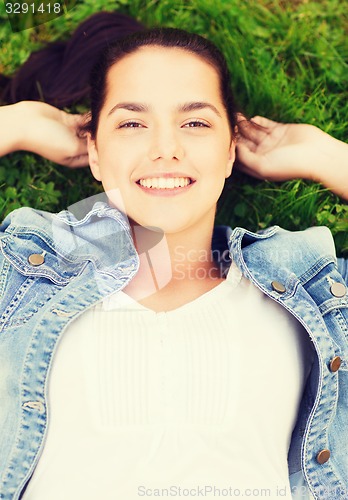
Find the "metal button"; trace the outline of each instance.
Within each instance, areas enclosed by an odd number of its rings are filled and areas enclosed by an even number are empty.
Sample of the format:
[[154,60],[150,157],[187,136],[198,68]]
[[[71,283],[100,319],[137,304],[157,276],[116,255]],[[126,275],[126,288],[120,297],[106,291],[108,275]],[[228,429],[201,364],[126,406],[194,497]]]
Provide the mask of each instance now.
[[38,266],[44,263],[45,260],[43,255],[39,254],[31,254],[28,258],[28,262],[33,266]]
[[345,285],[341,283],[335,282],[331,285],[330,289],[331,293],[336,297],[342,297],[346,295],[347,289]]
[[340,357],[339,356],[335,356],[331,361],[330,364],[330,368],[331,372],[337,372],[340,367],[342,361]]
[[286,289],[283,284],[277,281],[272,281],[271,283],[273,290],[277,291],[279,293],[283,293],[287,290]]
[[316,458],[318,462],[318,463],[323,464],[327,462],[329,460],[330,456],[330,451],[327,449],[323,449],[318,453]]

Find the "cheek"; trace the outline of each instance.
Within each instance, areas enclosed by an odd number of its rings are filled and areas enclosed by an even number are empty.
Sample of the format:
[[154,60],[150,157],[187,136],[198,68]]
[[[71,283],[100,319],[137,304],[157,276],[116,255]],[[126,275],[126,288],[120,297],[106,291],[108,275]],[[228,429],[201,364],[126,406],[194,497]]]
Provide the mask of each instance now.
[[210,181],[217,185],[224,181],[226,173],[226,168],[228,161],[228,154],[223,155],[215,150],[215,151],[210,154],[206,154],[202,160],[204,167],[204,171],[205,175],[209,176]]
[[116,148],[112,148],[108,147],[103,150],[103,153],[99,155],[99,163],[100,169],[103,179],[108,180],[112,180],[112,179],[120,181],[130,172],[132,163],[131,152],[124,152]]
[[105,165],[117,165],[119,169],[124,170],[134,168],[138,165],[140,160],[144,157],[144,148],[139,144],[135,141],[127,141],[115,141],[106,145],[101,156],[101,162]]
[[191,151],[194,151],[196,156],[202,159],[206,163],[210,162],[211,165],[221,164],[226,161],[227,161],[229,153],[229,144],[224,138],[213,136],[195,144],[194,150],[191,147]]

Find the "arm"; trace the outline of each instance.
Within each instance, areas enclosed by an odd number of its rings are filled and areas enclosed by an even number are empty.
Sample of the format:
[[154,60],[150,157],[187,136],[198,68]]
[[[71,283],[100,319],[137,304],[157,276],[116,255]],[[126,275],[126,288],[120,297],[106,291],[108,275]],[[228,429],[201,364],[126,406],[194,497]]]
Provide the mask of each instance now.
[[256,123],[256,128],[243,119],[239,122],[240,138],[237,144],[237,157],[240,163],[239,168],[246,173],[260,179],[280,181],[296,178],[302,178],[321,183],[338,195],[348,200],[348,145],[332,137],[316,127],[308,124],[282,124],[259,116],[252,118],[252,122]]
[[0,107],[0,156],[19,150],[26,150],[40,155],[54,162],[70,167],[82,167],[88,165],[86,138],[78,138],[77,129],[83,118],[79,115],[69,114],[45,103],[33,101],[23,101],[12,105]]

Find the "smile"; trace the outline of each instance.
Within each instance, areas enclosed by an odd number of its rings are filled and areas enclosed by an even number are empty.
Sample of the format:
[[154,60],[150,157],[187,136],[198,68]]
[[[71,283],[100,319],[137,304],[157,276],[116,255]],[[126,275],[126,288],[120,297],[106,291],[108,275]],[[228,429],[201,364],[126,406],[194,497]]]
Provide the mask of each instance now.
[[160,177],[155,177],[157,178],[152,178],[140,179],[138,182],[141,186],[149,188],[160,189],[171,189],[180,187],[184,187],[190,184],[193,181],[187,177],[166,177],[168,178]]
[[174,196],[185,193],[193,186],[196,181],[188,177],[151,177],[139,179],[136,183],[140,189],[147,194],[155,196]]

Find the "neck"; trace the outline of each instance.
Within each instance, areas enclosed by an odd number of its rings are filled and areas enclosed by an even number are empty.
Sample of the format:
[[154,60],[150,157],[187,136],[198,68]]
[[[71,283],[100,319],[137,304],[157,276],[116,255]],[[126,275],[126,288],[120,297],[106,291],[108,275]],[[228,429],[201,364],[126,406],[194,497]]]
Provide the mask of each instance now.
[[141,226],[132,221],[131,226],[134,243],[140,259],[140,266],[137,277],[142,289],[147,283],[155,286],[156,291],[173,286],[178,291],[180,286],[195,285],[204,281],[218,280],[222,278],[218,265],[214,262],[211,245],[214,223],[214,217],[212,217],[208,224],[204,221],[179,232],[173,233],[166,233]]

